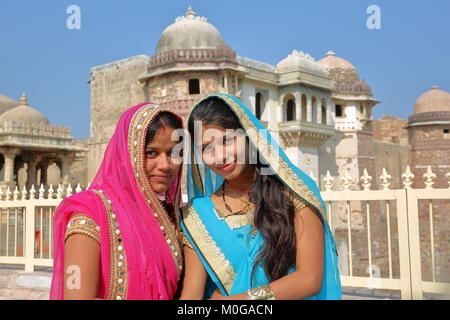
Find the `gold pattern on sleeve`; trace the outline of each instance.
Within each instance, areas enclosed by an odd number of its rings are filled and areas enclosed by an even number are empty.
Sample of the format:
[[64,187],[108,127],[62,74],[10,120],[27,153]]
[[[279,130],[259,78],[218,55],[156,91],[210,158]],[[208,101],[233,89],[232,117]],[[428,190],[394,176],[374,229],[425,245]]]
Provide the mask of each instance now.
[[182,235],[182,241],[183,245],[188,247],[192,249],[194,249],[192,245],[187,238],[183,232]]
[[294,207],[295,214],[297,215],[302,209],[308,205],[308,204],[306,201],[299,198],[295,196],[290,192],[287,192],[288,197],[291,201]]
[[68,223],[64,239],[65,242],[68,238],[68,237],[74,234],[82,234],[87,236],[93,239],[98,243],[100,243],[100,227],[96,224],[94,220],[93,220],[87,216],[83,215],[76,215],[71,218]]

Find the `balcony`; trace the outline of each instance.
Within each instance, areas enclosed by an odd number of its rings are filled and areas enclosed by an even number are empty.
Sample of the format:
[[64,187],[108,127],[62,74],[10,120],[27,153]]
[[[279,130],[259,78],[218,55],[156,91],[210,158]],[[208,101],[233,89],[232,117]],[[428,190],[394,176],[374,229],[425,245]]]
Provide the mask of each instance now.
[[309,122],[301,121],[289,121],[285,122],[279,123],[279,129],[280,135],[285,147],[298,147],[319,148],[325,141],[334,136],[336,131],[333,127],[328,125]]

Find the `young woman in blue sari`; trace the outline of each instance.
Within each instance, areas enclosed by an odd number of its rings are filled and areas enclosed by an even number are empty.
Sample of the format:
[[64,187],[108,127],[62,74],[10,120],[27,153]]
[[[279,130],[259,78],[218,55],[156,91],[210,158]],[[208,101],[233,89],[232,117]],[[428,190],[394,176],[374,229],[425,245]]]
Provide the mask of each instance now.
[[189,132],[192,140],[187,179],[189,203],[183,210],[181,225],[185,236],[185,274],[181,299],[247,299],[251,300],[296,299],[341,299],[342,293],[338,268],[337,253],[333,237],[325,218],[325,205],[313,180],[294,165],[290,161],[261,123],[242,102],[232,96],[224,94],[213,94],[205,97],[194,106],[188,121]]

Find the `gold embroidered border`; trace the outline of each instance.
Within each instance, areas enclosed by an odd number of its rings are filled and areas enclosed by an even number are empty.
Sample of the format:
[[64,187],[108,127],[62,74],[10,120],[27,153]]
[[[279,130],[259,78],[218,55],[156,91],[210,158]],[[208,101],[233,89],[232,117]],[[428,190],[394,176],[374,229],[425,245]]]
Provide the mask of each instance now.
[[225,221],[231,229],[238,229],[248,225],[255,227],[254,216],[254,211],[252,211],[246,214],[228,216],[224,219]]
[[145,143],[148,126],[150,125],[157,114],[163,111],[170,111],[170,109],[151,104],[149,104],[140,108],[133,117],[131,122],[129,132],[128,147],[133,170],[137,184],[153,213],[155,218],[160,225],[160,229],[164,236],[167,244],[172,254],[179,278],[181,275],[183,266],[182,247],[180,242],[179,217],[179,193],[174,197],[178,202],[174,205],[176,221],[171,222],[169,216],[152,189],[149,183],[144,169],[145,165]]
[[188,247],[192,249],[194,249],[194,248],[187,238],[183,232],[182,235],[182,243],[183,245]]
[[92,190],[101,198],[106,209],[108,224],[108,229],[110,244],[110,281],[106,299],[111,300],[121,300],[126,298],[128,286],[128,271],[125,251],[122,240],[119,224],[116,220],[116,214],[112,211],[111,202],[104,194],[102,190]]
[[[191,173],[193,182],[196,188],[202,192],[200,193],[204,193],[204,190],[202,181],[196,160],[195,159],[194,153],[195,152],[191,151],[191,166],[192,168]],[[193,147],[192,145],[191,148]]]
[[[305,200],[318,209],[325,222],[325,209],[322,204],[312,191],[308,188],[301,178],[290,168],[288,164],[279,154],[271,144],[270,145],[259,130],[249,118],[243,109],[232,99],[226,96],[214,94],[210,94],[197,101],[194,106],[195,106],[205,99],[212,97],[216,97],[225,101],[232,109],[236,114],[249,138],[263,155],[265,159],[272,168],[279,168],[275,172],[279,175],[282,181],[293,191],[300,197]],[[193,170],[195,170],[197,166],[193,166]]]
[[75,215],[69,220],[66,231],[64,241],[69,237],[74,234],[82,234],[87,236],[93,239],[98,243],[100,243],[100,227],[89,217],[85,215]]
[[227,259],[209,233],[195,209],[192,205],[188,205],[182,209],[183,213],[183,220],[190,233],[190,234],[215,273],[218,277],[228,294],[230,292],[236,278],[236,274],[233,267]]

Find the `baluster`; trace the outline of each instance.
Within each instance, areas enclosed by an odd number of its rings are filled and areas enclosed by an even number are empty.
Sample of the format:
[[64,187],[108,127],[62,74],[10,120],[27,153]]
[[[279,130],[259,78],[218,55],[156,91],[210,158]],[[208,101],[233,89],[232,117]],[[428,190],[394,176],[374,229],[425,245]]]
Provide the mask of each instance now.
[[19,191],[18,186],[16,186],[14,192],[14,200],[19,200]]
[[384,169],[383,167],[382,174],[379,178],[381,182],[381,184],[383,188],[383,190],[389,190],[390,182],[391,178],[392,178],[387,172],[385,168]]
[[366,168],[365,168],[363,172],[363,177],[362,175],[360,179],[362,182],[363,188],[365,191],[369,191],[370,190],[372,177],[368,175]]
[[341,184],[343,187],[344,191],[349,191],[351,186],[353,182],[353,180],[349,175],[349,174],[346,170],[344,177],[343,176]]
[[412,183],[415,176],[411,171],[409,165],[406,167],[406,171],[401,176],[403,180],[404,188],[411,188]]
[[57,193],[56,197],[57,199],[61,199],[62,197],[63,189],[61,184],[59,184],[57,189]]
[[36,192],[34,184],[31,186],[30,193],[30,199],[35,199],[35,196]]
[[70,183],[69,183],[67,188],[66,191],[66,197],[68,197],[72,195],[73,194],[73,190]]
[[331,175],[329,171],[330,170],[327,170],[327,174],[325,178],[323,179],[325,183],[325,187],[326,191],[332,191],[332,187],[333,185],[334,179]]
[[6,200],[11,200],[11,195],[12,195],[9,185],[6,192]]
[[436,174],[432,172],[431,166],[428,166],[427,168],[427,172],[422,176],[426,179],[425,184],[426,185],[425,189],[433,189],[433,184],[436,182],[434,181],[436,178]]
[[43,184],[40,185],[38,200],[39,199],[44,199],[44,194],[45,190]]
[[21,198],[22,200],[26,200],[27,199],[27,195],[28,193],[25,186],[24,186],[22,191]]
[[50,184],[50,186],[48,190],[48,199],[53,199],[53,198],[55,191],[52,184]]

